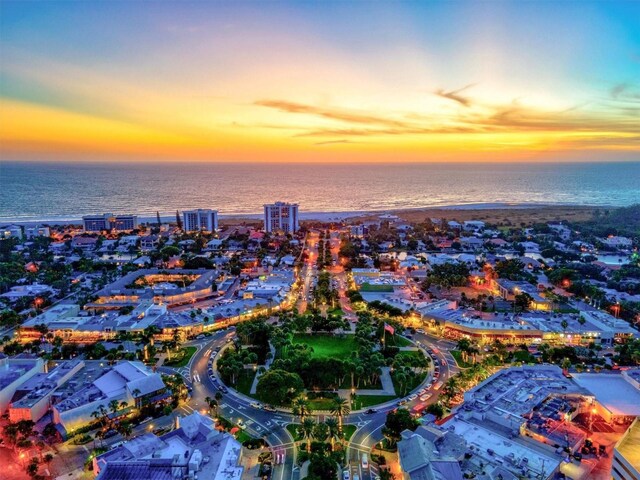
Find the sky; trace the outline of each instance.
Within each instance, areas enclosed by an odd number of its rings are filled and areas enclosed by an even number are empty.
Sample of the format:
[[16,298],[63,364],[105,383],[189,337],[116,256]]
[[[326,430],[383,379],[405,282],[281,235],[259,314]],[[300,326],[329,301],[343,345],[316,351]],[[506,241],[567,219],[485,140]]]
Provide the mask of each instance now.
[[317,2],[208,2],[134,1],[98,2],[86,1],[0,1],[0,160],[105,161],[229,161],[233,162],[346,161],[619,161],[640,159],[640,1],[575,1]]

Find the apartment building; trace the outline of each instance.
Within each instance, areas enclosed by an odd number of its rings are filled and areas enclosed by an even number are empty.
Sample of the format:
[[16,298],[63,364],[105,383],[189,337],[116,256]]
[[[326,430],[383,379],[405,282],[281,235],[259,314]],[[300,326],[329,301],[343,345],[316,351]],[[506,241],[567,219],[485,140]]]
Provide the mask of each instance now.
[[273,204],[264,204],[264,228],[266,232],[273,232],[294,233],[299,229],[298,204],[293,204],[282,202],[277,202]]
[[218,230],[218,211],[210,209],[197,209],[193,210],[183,211],[183,228],[185,232],[203,231],[212,232]]

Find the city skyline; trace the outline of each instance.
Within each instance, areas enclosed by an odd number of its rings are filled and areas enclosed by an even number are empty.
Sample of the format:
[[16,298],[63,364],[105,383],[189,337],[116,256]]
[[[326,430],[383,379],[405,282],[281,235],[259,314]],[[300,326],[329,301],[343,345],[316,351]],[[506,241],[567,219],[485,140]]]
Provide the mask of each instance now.
[[0,135],[2,160],[287,162],[544,161],[621,161],[637,159],[640,101],[640,5],[630,2],[531,3],[489,2],[363,4],[278,2],[261,9],[258,3],[227,4],[171,3],[38,3],[2,2],[0,76]]

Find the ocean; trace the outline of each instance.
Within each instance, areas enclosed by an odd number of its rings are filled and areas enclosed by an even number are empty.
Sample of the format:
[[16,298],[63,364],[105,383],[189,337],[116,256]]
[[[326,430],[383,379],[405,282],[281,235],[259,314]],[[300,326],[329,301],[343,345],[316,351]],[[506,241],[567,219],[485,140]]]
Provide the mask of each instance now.
[[176,210],[196,208],[215,208],[224,216],[261,213],[263,204],[279,200],[300,203],[300,212],[334,212],[367,211],[459,205],[527,204],[596,205],[624,206],[640,202],[640,162],[624,163],[523,163],[325,164],[133,163],[69,163],[1,162],[0,167],[0,222],[18,221],[23,222],[75,220],[86,214],[105,213],[135,213],[142,217],[154,217],[157,210],[165,217],[174,216]]

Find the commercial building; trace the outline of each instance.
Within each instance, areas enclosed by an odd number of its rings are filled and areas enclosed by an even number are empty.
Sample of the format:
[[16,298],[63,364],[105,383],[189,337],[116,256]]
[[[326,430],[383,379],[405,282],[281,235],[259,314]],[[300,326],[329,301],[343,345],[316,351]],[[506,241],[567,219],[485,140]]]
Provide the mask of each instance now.
[[168,312],[166,304],[154,304],[150,299],[139,303],[131,313],[121,314],[115,309],[99,315],[91,315],[87,312],[80,312],[79,305],[58,305],[38,316],[28,320],[18,329],[18,339],[22,342],[29,342],[40,339],[42,335],[38,326],[44,324],[53,336],[62,338],[65,343],[90,344],[99,341],[106,341],[114,338],[120,333],[141,333],[148,327],[156,327],[158,332],[153,338],[160,341],[172,339],[175,335],[176,330],[181,340],[202,333],[203,327],[202,320],[192,317],[186,312]]
[[621,343],[638,336],[639,332],[626,322],[601,311],[584,311],[573,314],[556,314],[544,311],[525,312],[520,314],[495,314],[446,306],[442,308],[421,311],[423,319],[439,330],[440,334],[450,339],[468,338],[476,340],[479,344],[488,344],[496,340],[511,343],[548,343],[554,345],[587,345],[593,342],[605,346]]
[[282,202],[277,202],[274,204],[264,204],[264,230],[267,232],[273,232],[294,233],[299,229],[298,208],[298,204],[293,204]]
[[115,400],[120,405],[124,403],[127,407],[119,407],[118,416],[126,413],[133,408],[138,408],[144,405],[165,401],[170,397],[160,373],[152,373],[142,362],[122,361],[112,367],[98,361],[87,362],[86,369],[73,379],[73,385],[56,395],[53,402],[53,420],[61,434],[65,439],[70,433],[96,420],[91,414],[102,406],[109,411],[109,404]]
[[218,230],[218,211],[210,209],[197,209],[195,210],[183,211],[183,228],[185,232],[202,231],[212,232]]
[[142,269],[130,273],[113,282],[97,292],[97,300],[86,305],[85,309],[118,309],[124,306],[135,306],[145,301],[152,301],[172,306],[191,303],[217,296],[217,292],[211,288],[218,275],[215,271],[203,269],[173,269],[169,272],[156,269]]
[[238,480],[242,477],[243,467],[239,465],[242,451],[241,444],[230,434],[215,429],[215,425],[212,419],[196,412],[179,420],[180,427],[160,437],[150,433],[132,439],[122,445],[93,459],[93,470],[97,476],[97,480],[120,480],[127,478],[162,480],[191,479],[215,479]]
[[46,414],[50,409],[52,395],[58,388],[68,381],[79,371],[84,367],[84,363],[81,359],[63,362],[48,372],[39,373],[33,376],[17,388],[9,406],[9,419],[13,422],[24,420],[30,420],[36,422]]
[[637,417],[631,426],[615,446],[611,473],[614,480],[640,480],[640,421]]
[[84,229],[87,232],[118,231],[130,231],[136,229],[138,226],[137,215],[114,215],[110,213],[106,213],[101,215],[90,215],[82,217]]
[[36,374],[44,372],[44,361],[40,358],[16,358],[10,359],[0,352],[0,415],[4,414],[11,402],[17,389]]

